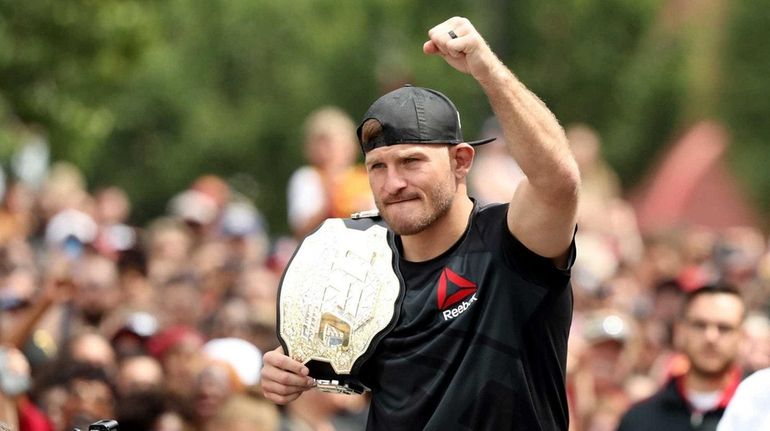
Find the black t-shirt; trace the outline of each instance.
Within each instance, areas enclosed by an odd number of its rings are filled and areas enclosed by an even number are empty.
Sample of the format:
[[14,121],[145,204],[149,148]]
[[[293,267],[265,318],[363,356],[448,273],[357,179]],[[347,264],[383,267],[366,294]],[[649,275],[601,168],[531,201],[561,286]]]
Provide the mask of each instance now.
[[[373,393],[367,430],[453,430],[462,429],[485,430],[567,430],[568,414],[565,380],[567,341],[572,313],[572,295],[569,283],[569,270],[559,270],[550,261],[531,252],[509,233],[506,222],[507,205],[491,205],[483,208],[475,207],[465,234],[450,250],[433,260],[417,263],[400,260],[400,269],[406,284],[406,291],[396,326],[380,343],[371,359],[363,366],[361,378]],[[574,244],[569,262],[574,261]]]

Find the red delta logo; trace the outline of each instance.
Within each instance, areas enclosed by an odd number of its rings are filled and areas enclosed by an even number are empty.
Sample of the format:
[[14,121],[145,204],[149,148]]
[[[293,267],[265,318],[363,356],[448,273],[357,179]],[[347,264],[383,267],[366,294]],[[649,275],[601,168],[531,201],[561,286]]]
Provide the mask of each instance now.
[[[448,268],[444,268],[440,277],[438,285],[437,294],[438,307],[442,312],[442,316],[445,321],[457,317],[470,307],[476,300],[477,285],[473,282],[464,278]],[[453,308],[449,308],[454,306],[459,303],[461,304]]]

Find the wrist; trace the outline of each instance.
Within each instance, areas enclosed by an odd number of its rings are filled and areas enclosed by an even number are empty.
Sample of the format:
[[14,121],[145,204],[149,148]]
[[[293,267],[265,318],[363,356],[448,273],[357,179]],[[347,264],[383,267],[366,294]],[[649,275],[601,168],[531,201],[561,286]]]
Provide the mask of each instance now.
[[508,83],[513,77],[514,79],[512,72],[493,54],[484,62],[484,66],[479,69],[473,76],[482,87],[486,88]]
[[495,92],[499,91],[500,88],[505,88],[513,86],[518,80],[510,70],[499,60],[495,57],[496,63],[487,68],[486,72],[474,77],[488,96]]

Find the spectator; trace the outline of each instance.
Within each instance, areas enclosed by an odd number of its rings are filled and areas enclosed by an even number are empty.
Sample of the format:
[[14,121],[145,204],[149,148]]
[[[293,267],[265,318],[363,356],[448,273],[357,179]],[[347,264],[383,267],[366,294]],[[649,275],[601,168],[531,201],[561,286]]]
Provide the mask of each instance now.
[[66,425],[63,431],[75,428],[87,429],[90,424],[102,419],[114,417],[115,395],[112,383],[106,373],[100,368],[88,364],[74,363],[64,372],[66,376],[65,387],[67,397],[63,407],[64,422]]
[[194,243],[194,236],[192,231],[184,222],[171,218],[161,218],[152,222],[149,226],[147,232],[148,262],[149,281],[158,285],[164,283],[174,276],[186,270]]
[[2,203],[0,206],[0,244],[17,243],[23,243],[33,232],[37,227],[37,223],[36,214],[34,210],[35,198],[34,194],[27,185],[21,182],[17,182],[9,185],[2,198]]
[[242,431],[279,431],[279,415],[278,410],[275,405],[263,399],[242,395],[235,395],[226,401],[209,423],[205,426],[204,431],[219,431],[223,430]]
[[83,327],[88,327],[100,329],[103,322],[107,321],[107,317],[117,309],[120,304],[121,294],[119,288],[117,267],[113,261],[99,255],[89,254],[76,264],[73,273],[73,280],[76,288],[73,298],[73,303],[76,312],[75,321],[71,322],[74,332]]
[[474,169],[469,175],[469,187],[474,197],[482,204],[507,202],[514,193],[521,180],[526,177],[520,167],[507,150],[507,145],[498,121],[495,117],[489,117],[483,126],[481,136],[488,137],[496,137],[496,140],[477,148],[474,163]]
[[228,248],[228,264],[240,269],[249,264],[264,264],[266,260],[269,246],[269,239],[267,233],[267,227],[263,217],[254,205],[246,201],[237,201],[229,204],[225,209],[222,219],[222,233]]
[[98,227],[97,235],[93,246],[102,254],[115,260],[119,253],[134,246],[137,240],[135,229],[127,224],[128,217],[131,209],[130,201],[125,191],[115,186],[111,186],[96,191],[94,198],[94,219]]
[[85,210],[89,205],[90,197],[86,191],[86,184],[84,176],[76,166],[66,162],[57,162],[50,168],[48,176],[43,184],[38,197],[39,217],[44,223],[48,223],[55,215],[66,209],[76,209],[80,211]]
[[767,315],[756,312],[750,312],[744,324],[744,330],[747,338],[742,347],[741,356],[742,365],[747,373],[752,373],[758,370],[770,367],[770,319]]
[[158,301],[157,293],[150,282],[149,276],[148,259],[144,249],[138,244],[135,244],[135,246],[127,250],[123,250],[118,254],[117,263],[121,296],[121,302],[129,309],[146,311],[156,309]]
[[[160,302],[159,306],[160,314],[161,326],[168,326],[183,325],[191,327],[196,327],[201,320],[206,316],[202,308],[203,302],[203,293],[200,287],[198,278],[193,274],[185,273],[171,278],[166,282],[160,286]],[[212,304],[208,304],[210,308]]]
[[239,298],[232,298],[220,304],[214,315],[209,333],[209,338],[237,337],[248,341],[251,337],[251,324],[250,311],[246,302]]
[[649,399],[633,406],[623,417],[618,431],[671,430],[714,430],[743,374],[737,366],[739,347],[742,340],[741,326],[746,314],[744,302],[736,289],[727,285],[714,285],[701,288],[689,293],[685,301],[680,320],[675,329],[675,345],[685,357],[690,367],[682,375],[675,375],[668,380],[662,390]]
[[165,377],[165,389],[171,393],[183,396],[189,395],[190,385],[199,373],[204,363],[204,359],[201,349],[205,341],[203,335],[192,327],[181,325],[176,325],[165,328],[152,337],[148,342],[148,352],[161,363]]
[[235,373],[239,387],[249,388],[259,383],[260,376],[260,372],[262,365],[262,352],[254,345],[242,339],[231,337],[213,339],[207,342],[202,349],[207,358],[213,361],[220,361],[228,365]]
[[[591,313],[585,322],[578,322],[582,338],[571,340],[571,347],[578,363],[570,373],[571,407],[576,417],[584,419],[583,428],[593,430],[598,428],[593,421],[601,417],[601,421],[608,425],[600,429],[615,429],[621,415],[629,407],[629,399],[625,386],[635,365],[634,361],[638,356],[638,335],[632,318],[617,310],[605,309]],[[574,349],[579,350],[576,355]]]
[[355,164],[358,147],[354,123],[347,114],[335,107],[324,107],[310,114],[304,124],[305,156],[309,164],[298,169],[293,173],[289,181],[287,193],[289,223],[296,239],[301,239],[328,217],[347,217],[354,212],[374,208],[366,172],[362,166]]
[[197,242],[202,241],[210,236],[217,223],[218,213],[219,211],[217,202],[210,196],[200,191],[188,189],[175,196],[169,203],[169,211],[172,216],[185,223],[193,234],[194,240]]
[[116,381],[116,390],[119,396],[125,397],[130,394],[148,391],[155,391],[160,390],[164,382],[164,377],[162,368],[160,364],[155,358],[148,356],[135,356],[124,359],[119,365]]
[[30,366],[21,352],[17,349],[0,346],[0,424],[5,423],[13,429],[18,429],[22,431],[53,431],[53,426],[41,411],[31,402],[27,396],[31,381]]
[[158,329],[158,320],[153,314],[146,312],[139,311],[127,313],[125,316],[120,316],[120,323],[118,328],[111,334],[111,343],[119,360],[127,357],[146,354],[146,342]]
[[100,368],[109,375],[113,376],[117,369],[117,360],[115,352],[108,340],[99,333],[87,331],[76,335],[68,342],[65,355],[63,359],[74,362],[88,364]]
[[287,404],[282,419],[282,430],[321,430],[354,431],[366,428],[366,411],[361,412],[357,415],[351,413],[345,408],[343,403],[350,397],[354,397],[358,403],[366,397],[363,395],[347,396],[316,391],[309,391],[304,393],[292,403]]
[[216,414],[229,399],[236,393],[242,393],[244,388],[240,381],[236,372],[229,364],[223,361],[215,360],[209,360],[204,366],[194,380],[193,399],[197,423],[204,427],[213,419]]
[[239,297],[244,299],[247,303],[251,312],[260,317],[265,317],[262,320],[274,322],[276,319],[276,307],[278,287],[278,277],[272,272],[266,268],[260,265],[250,265],[243,270],[236,284],[234,293]]
[[592,128],[584,124],[572,124],[566,128],[566,134],[581,174],[583,192],[587,194],[589,200],[594,198],[600,201],[607,201],[620,196],[620,181],[617,175],[601,155],[601,139],[598,133]]

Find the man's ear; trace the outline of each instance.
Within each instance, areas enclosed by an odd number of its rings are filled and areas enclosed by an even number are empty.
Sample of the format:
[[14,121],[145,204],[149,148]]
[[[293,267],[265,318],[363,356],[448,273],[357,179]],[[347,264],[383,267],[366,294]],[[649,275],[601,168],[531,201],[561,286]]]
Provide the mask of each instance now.
[[461,143],[450,147],[450,154],[453,170],[455,174],[458,178],[463,178],[467,176],[472,164],[475,155],[475,151],[473,147],[465,143]]

